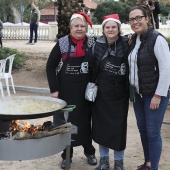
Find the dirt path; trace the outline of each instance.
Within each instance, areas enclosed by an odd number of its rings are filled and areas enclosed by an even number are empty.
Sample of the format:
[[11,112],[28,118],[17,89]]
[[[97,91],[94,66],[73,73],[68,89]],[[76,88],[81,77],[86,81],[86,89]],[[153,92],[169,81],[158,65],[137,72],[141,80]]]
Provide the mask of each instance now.
[[19,41],[17,40],[4,40],[3,45],[6,47],[14,48],[20,51],[25,53],[26,57],[26,61],[24,66],[22,69],[13,71],[13,76],[15,85],[26,86],[38,87],[42,87],[47,88],[48,86],[45,69],[48,56],[49,56],[50,52],[55,44],[55,42],[51,41],[39,41],[37,44],[33,45],[27,45],[26,42],[28,41],[24,40]]
[[[45,69],[46,61],[52,48],[55,44],[55,42],[43,41],[38,42],[36,45],[26,45],[26,41],[12,41],[14,40],[6,41],[4,39],[4,46],[8,47],[15,48],[26,53],[27,59],[24,68],[20,70],[13,72],[14,80],[15,85],[29,86],[36,87],[43,87],[48,88],[46,77]],[[136,126],[136,122],[133,110],[131,104],[130,106],[128,120],[127,146],[125,153],[125,165],[128,170],[136,170],[136,167],[144,162],[143,157],[139,134]],[[56,154],[56,155],[45,158],[27,161],[0,161],[0,170],[60,170],[60,160],[61,162],[60,154]],[[162,128],[163,150],[161,158],[159,170],[170,170],[170,160],[169,162],[170,156],[170,125],[163,125]],[[86,159],[83,153],[82,146],[74,148],[74,153],[73,162],[71,165],[71,170],[94,170],[95,166],[90,166],[86,163]],[[170,122],[170,109],[167,109],[164,121]],[[113,162],[113,151],[110,151],[110,156],[111,170],[113,170],[114,165]],[[38,95],[33,93],[18,92],[17,91],[17,95]],[[96,150],[96,155],[99,161],[98,144],[94,143]],[[42,122],[46,120],[51,120],[51,117],[48,118],[35,120],[38,122],[36,123]]]

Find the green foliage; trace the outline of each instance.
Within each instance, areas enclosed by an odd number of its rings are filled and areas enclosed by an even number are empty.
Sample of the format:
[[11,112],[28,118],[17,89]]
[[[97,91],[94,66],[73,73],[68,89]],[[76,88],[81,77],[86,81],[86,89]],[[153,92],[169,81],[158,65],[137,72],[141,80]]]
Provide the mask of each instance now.
[[160,3],[161,15],[164,16],[168,16],[168,15],[170,11],[170,5],[165,5],[167,4]]
[[128,19],[128,14],[130,10],[130,6],[126,5],[125,3],[113,1],[111,0],[109,1],[107,1],[98,5],[97,8],[94,13],[94,17],[98,19],[97,20],[98,24],[101,24],[104,16],[109,15],[114,13],[118,13],[121,21],[123,23],[127,23]]
[[[24,15],[23,13],[24,22],[25,22],[29,23],[30,21],[30,14],[32,9],[31,4],[32,3],[28,4],[25,8]],[[37,5],[39,9],[40,10],[46,6],[50,1],[48,0],[44,0],[46,1],[38,2],[37,1]]]
[[97,24],[98,22],[97,23],[97,18],[95,17],[93,17],[92,20],[93,25]]
[[170,38],[165,38],[168,43],[170,49]]
[[8,47],[3,47],[1,48],[0,49],[0,59],[4,59],[13,54],[17,54],[16,55],[14,59],[13,65],[13,69],[19,69],[23,67],[25,59],[25,57],[24,53],[19,52],[15,49],[7,48]]

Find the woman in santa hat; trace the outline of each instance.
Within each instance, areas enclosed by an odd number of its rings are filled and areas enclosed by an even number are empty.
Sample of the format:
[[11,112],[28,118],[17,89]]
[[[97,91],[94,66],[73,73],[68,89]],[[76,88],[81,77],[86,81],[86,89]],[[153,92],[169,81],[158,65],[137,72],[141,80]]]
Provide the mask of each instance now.
[[[95,149],[92,144],[91,127],[91,117],[90,102],[85,99],[85,91],[87,84],[91,79],[91,72],[92,50],[95,41],[94,37],[90,37],[86,35],[88,24],[92,27],[92,23],[88,16],[83,12],[79,12],[73,14],[70,20],[70,34],[60,38],[52,50],[48,59],[46,69],[48,81],[51,93],[51,97],[63,99],[68,105],[72,104],[76,105],[76,109],[69,113],[68,123],[69,121],[78,128],[78,134],[72,134],[71,150],[70,157],[71,157],[70,161],[72,162],[73,151],[73,147],[77,146],[82,145],[84,149],[84,153],[87,158],[88,164],[93,165],[97,165],[97,160],[95,156]],[[62,154],[63,159],[61,164],[61,168],[64,169],[66,168],[66,150],[64,150]],[[58,124],[59,119],[64,119],[63,113],[62,115],[56,114],[54,117],[54,125]],[[58,68],[57,71],[57,77],[56,74],[56,68]]]
[[98,38],[94,47],[94,64],[93,81],[97,83],[98,89],[97,97],[93,105],[92,110],[92,136],[94,141],[99,144],[100,158],[100,165],[94,170],[110,170],[109,159],[109,149],[114,150],[114,170],[125,170],[123,163],[124,155],[124,150],[126,146],[127,119],[129,102],[128,81],[127,65],[128,47],[128,40],[125,36],[121,36],[121,23],[118,14],[110,14],[112,15],[105,16],[103,22],[102,21],[103,35]]

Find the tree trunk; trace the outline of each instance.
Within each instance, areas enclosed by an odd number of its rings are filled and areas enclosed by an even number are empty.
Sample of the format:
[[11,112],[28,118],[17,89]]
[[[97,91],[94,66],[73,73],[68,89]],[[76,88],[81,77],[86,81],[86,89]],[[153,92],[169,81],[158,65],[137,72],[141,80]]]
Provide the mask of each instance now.
[[17,8],[12,5],[10,7],[13,13],[14,19],[14,23],[20,23],[21,21],[21,15],[19,11],[18,12]]

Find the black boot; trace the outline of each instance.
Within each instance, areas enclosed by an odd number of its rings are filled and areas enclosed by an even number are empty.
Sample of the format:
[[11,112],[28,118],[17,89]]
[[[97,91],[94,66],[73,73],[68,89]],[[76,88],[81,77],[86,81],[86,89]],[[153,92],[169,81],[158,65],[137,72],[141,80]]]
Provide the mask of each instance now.
[[114,170],[126,170],[123,165],[123,163],[124,165],[123,160],[115,160],[114,165]]
[[110,168],[109,162],[109,158],[107,157],[101,157],[100,159],[100,163],[98,167],[94,169],[97,170],[109,170]]
[[[66,169],[66,159],[64,159],[63,161],[62,159],[61,166],[60,165],[61,169]],[[70,165],[72,163],[72,159],[70,159]]]

